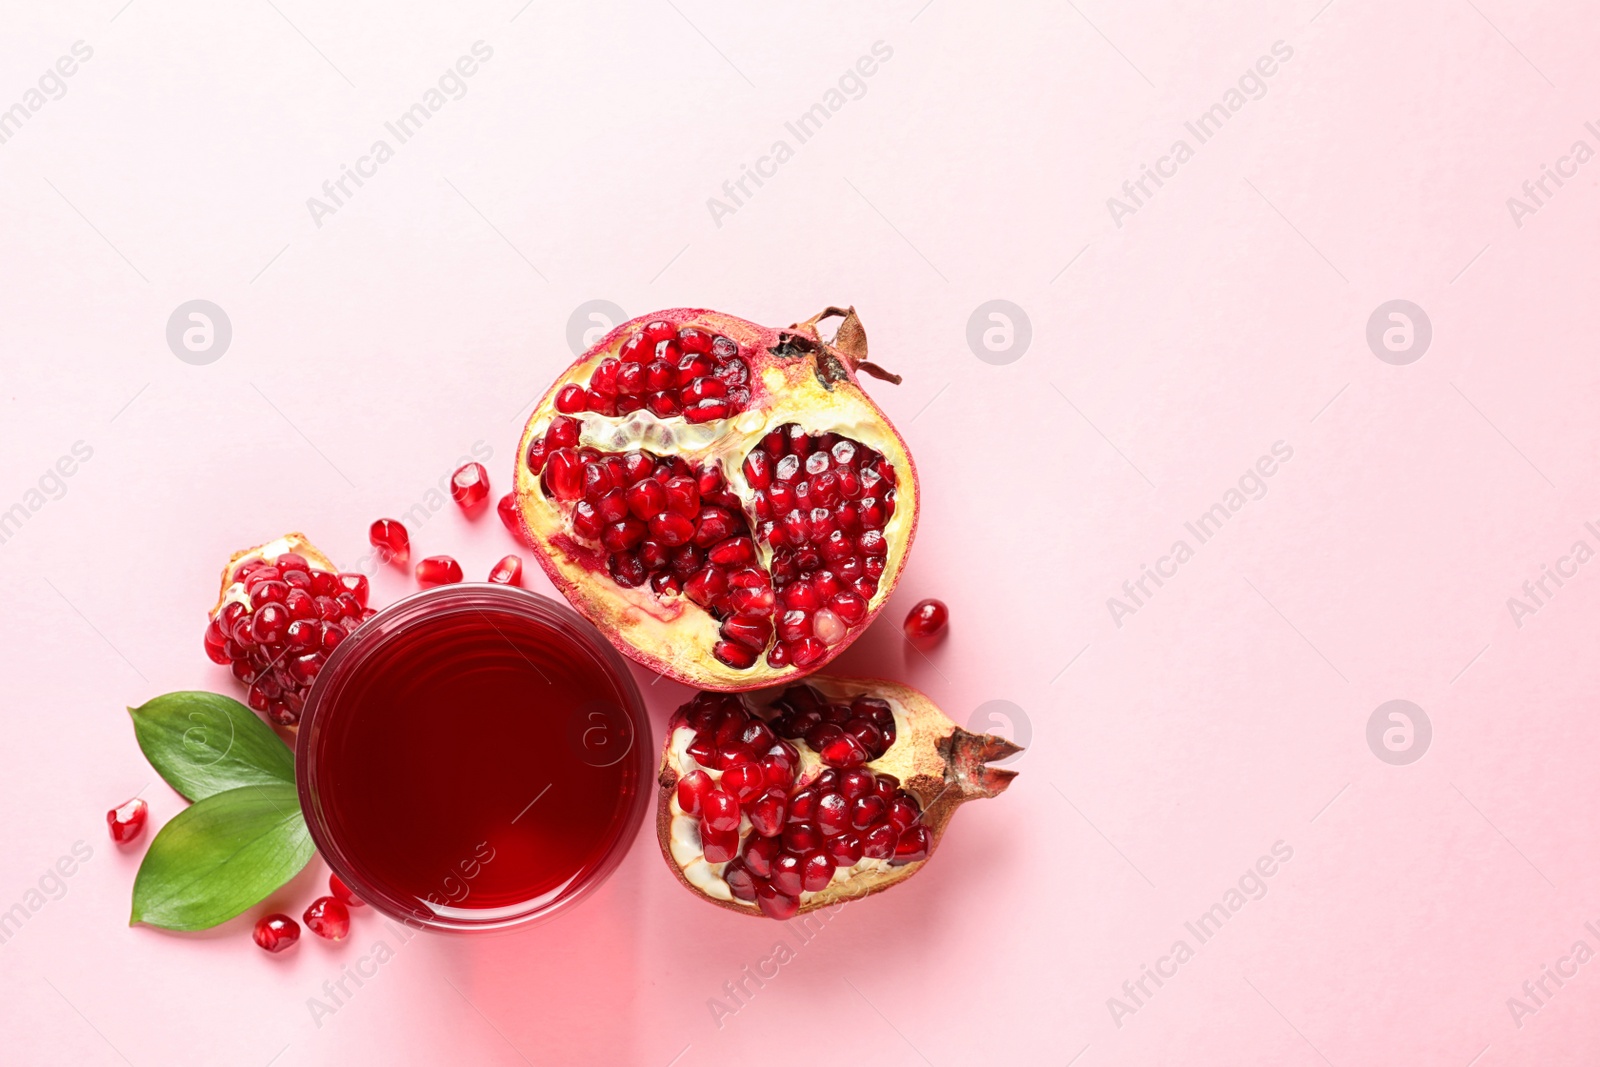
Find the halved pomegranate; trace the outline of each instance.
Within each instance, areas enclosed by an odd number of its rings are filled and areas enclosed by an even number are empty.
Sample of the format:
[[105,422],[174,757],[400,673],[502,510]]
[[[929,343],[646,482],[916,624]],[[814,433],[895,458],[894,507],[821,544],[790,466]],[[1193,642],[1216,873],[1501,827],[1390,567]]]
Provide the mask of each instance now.
[[216,664],[231,665],[234,676],[248,688],[247,704],[280,726],[297,724],[304,699],[329,652],[374,611],[368,608],[369,581],[360,573],[342,573],[300,533],[289,533],[274,541],[235,554],[223,570],[220,596],[210,615],[204,638],[206,653]]
[[923,693],[893,682],[812,676],[806,683],[754,694],[700,693],[676,712],[669,723],[660,772],[657,829],[662,852],[681,882],[702,897],[735,911],[785,919],[799,913],[880,892],[919,871],[936,848],[956,808],[965,801],[995,796],[1006,789],[1017,772],[987,765],[1021,750],[1001,737],[971,734],[952,723]]
[[[704,690],[735,691],[762,687],[820,669],[863,631],[894,590],[914,537],[919,503],[915,467],[900,435],[859,386],[857,372],[900,381],[867,360],[866,335],[853,309],[830,308],[803,323],[777,330],[709,310],[673,309],[618,326],[563,373],[535,409],[522,439],[515,475],[517,506],[537,558],[559,590],[627,655],[649,668]],[[823,339],[817,325],[832,318],[842,319],[832,339]]]

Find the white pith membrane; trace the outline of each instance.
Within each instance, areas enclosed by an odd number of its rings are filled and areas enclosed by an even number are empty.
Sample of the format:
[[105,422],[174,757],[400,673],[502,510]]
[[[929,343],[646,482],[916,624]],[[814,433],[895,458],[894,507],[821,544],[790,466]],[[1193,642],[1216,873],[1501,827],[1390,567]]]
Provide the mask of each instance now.
[[[899,435],[853,379],[822,382],[811,354],[791,356],[762,365],[763,353],[777,343],[778,332],[714,311],[675,309],[634,320],[617,328],[554,382],[530,418],[519,447],[515,477],[516,499],[542,566],[574,606],[600,628],[627,655],[649,668],[707,689],[735,691],[762,687],[818,669],[864,631],[895,587],[915,531],[920,502],[914,469]],[[753,491],[741,469],[745,458],[770,431],[792,424],[813,435],[837,434],[881,455],[895,472],[893,510],[882,528],[887,548],[883,571],[864,617],[818,661],[803,668],[769,666],[764,650],[750,668],[735,668],[716,659],[710,650],[721,639],[721,621],[680,593],[657,594],[648,584],[626,588],[613,580],[606,567],[607,550],[574,536],[570,514],[576,502],[547,498],[527,460],[529,446],[544,435],[557,416],[579,421],[578,445],[606,453],[624,453],[635,449],[660,457],[679,457],[697,472],[714,464],[741,505],[755,544],[758,567],[770,577],[774,548],[755,535],[759,521],[750,504]],[[752,368],[750,400],[744,411],[720,421],[693,424],[678,416],[660,419],[647,409],[613,417],[587,412],[558,415],[553,400],[565,385],[588,383],[599,361],[615,354],[647,321],[662,320],[733,339]]]
[[[911,876],[930,860],[955,809],[967,800],[995,796],[1009,785],[1016,772],[986,765],[1020,751],[1018,747],[998,737],[971,734],[950,721],[926,696],[908,686],[877,679],[844,679],[814,674],[782,686],[738,696],[753,717],[771,724],[778,709],[772,707],[791,685],[812,687],[829,703],[847,704],[861,695],[887,703],[895,721],[895,740],[880,757],[860,765],[877,776],[890,775],[922,811],[917,821],[929,832],[926,857],[906,862],[863,857],[851,867],[835,867],[829,883],[818,891],[802,890],[798,899],[800,913],[878,892]],[[738,899],[722,876],[730,864],[743,858],[756,833],[742,804],[737,847],[729,861],[711,863],[704,857],[699,818],[684,811],[676,792],[680,778],[702,770],[719,788],[724,772],[699,762],[688,750],[697,733],[683,717],[691,702],[673,716],[662,759],[657,829],[664,854],[688,887],[725,907],[754,915],[764,914],[759,902]],[[786,739],[799,753],[800,765],[788,792],[791,799],[828,768],[802,737]]]

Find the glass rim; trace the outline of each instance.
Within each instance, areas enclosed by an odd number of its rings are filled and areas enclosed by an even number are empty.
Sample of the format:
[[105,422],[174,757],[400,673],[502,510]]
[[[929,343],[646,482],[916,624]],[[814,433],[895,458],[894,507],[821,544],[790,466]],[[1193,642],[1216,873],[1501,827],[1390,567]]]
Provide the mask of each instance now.
[[[563,601],[518,587],[493,583],[455,583],[415,592],[375,612],[329,654],[307,697],[295,741],[295,775],[299,803],[314,845],[330,868],[358,898],[387,917],[413,929],[452,932],[499,931],[543,922],[576,906],[609,878],[635,842],[653,793],[653,738],[644,700],[625,660],[593,624]],[[324,816],[317,786],[319,724],[338,706],[330,702],[329,693],[395,636],[424,620],[486,608],[508,611],[545,625],[589,650],[612,679],[633,732],[632,748],[623,758],[635,761],[639,784],[625,813],[612,824],[618,829],[598,859],[557,892],[555,899],[536,900],[513,914],[494,908],[491,916],[470,921],[409,909],[374,888],[360,873]]]

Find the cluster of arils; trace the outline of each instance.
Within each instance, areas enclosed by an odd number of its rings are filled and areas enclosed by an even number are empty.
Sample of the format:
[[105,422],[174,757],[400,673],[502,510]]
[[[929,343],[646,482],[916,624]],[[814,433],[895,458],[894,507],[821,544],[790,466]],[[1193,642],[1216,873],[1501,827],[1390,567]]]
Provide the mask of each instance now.
[[[752,713],[738,695],[701,693],[679,712],[693,737],[682,749],[695,766],[676,779],[674,799],[678,813],[695,820],[700,855],[708,865],[722,865],[719,874],[733,899],[757,905],[764,915],[782,919],[795,916],[804,900],[838,880],[845,881],[862,865],[902,865],[926,859],[932,846],[929,828],[921,823],[922,807],[894,775],[864,766],[887,753],[897,737],[893,711],[887,701],[861,693],[846,703],[830,702],[809,685],[788,688],[769,710],[778,713],[770,722]],[[801,755],[816,753],[824,768]]]
[[745,458],[741,470],[752,491],[750,507],[757,520],[757,537],[771,549],[769,571],[783,609],[777,620],[778,643],[767,653],[770,666],[810,668],[863,622],[884,574],[889,545],[884,530],[895,510],[895,471],[882,455],[836,433],[810,434],[792,423],[769,432]]
[[222,595],[204,632],[205,653],[216,663],[231,666],[234,676],[248,688],[247,703],[277,725],[297,724],[308,691],[330,653],[374,611],[368,605],[369,581],[364,575],[338,571],[297,533],[232,560],[225,573]]
[[588,411],[608,416],[626,415],[646,408],[659,419],[680,416],[693,425],[728,418],[744,410],[750,399],[750,366],[732,339],[689,326],[680,329],[664,319],[647,322],[620,347],[616,355],[599,360],[586,386],[572,382],[556,394],[555,410],[568,414]]

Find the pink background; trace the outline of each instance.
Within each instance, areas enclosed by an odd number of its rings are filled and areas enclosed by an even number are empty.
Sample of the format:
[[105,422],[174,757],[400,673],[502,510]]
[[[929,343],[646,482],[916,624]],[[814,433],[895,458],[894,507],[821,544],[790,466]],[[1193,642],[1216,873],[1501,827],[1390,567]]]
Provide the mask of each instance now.
[[[12,906],[80,839],[94,854],[0,949],[0,1059],[23,1064],[807,1063],[866,1055],[883,1064],[1581,1064],[1600,1037],[1600,962],[1588,962],[1536,1012],[1515,1020],[1506,1002],[1600,925],[1594,639],[1600,564],[1589,563],[1518,627],[1506,603],[1599,522],[1595,160],[1517,226],[1505,202],[1600,119],[1599,33],[1583,5],[1467,0],[1109,4],[838,3],[783,10],[685,0],[624,5],[188,3],[8,5],[0,45],[0,109],[16,101],[79,39],[94,55],[0,150],[1,511],[19,502],[78,440],[94,453],[0,548],[0,640],[6,667],[0,910]],[[107,841],[102,812],[143,788],[159,825],[182,806],[140,758],[123,707],[175,688],[228,687],[199,645],[219,566],[230,551],[296,528],[350,566],[372,518],[410,509],[480,440],[503,489],[527,406],[569,359],[568,316],[597,297],[628,311],[701,304],[781,326],[837,301],[860,308],[877,358],[907,380],[870,386],[915,450],[925,495],[920,538],[887,617],[838,661],[843,673],[887,673],[921,687],[959,721],[1002,699],[1032,739],[1007,796],[962,811],[930,869],[892,894],[846,908],[720,1028],[707,1003],[792,932],[711,909],[680,890],[645,837],[605,889],[564,922],[495,939],[415,939],[318,1027],[306,1002],[392,935],[367,913],[343,946],[307,940],[281,959],[251,945],[247,917],[200,937],[124,925],[142,842],[124,851]],[[344,206],[316,226],[304,204],[480,38],[494,58]],[[1120,228],[1105,204],[1281,40],[1293,57]],[[1294,456],[1120,628],[1106,605],[1279,440]],[[745,205],[716,225],[705,205],[880,40],[893,55]],[[1115,1020],[1107,1002],[1157,960],[1279,840],[1293,857],[1137,1011]],[[412,533],[422,552],[452,551],[476,577],[512,546],[493,517],[471,525],[448,507]],[[210,366],[180,363],[163,337],[172,309],[200,297],[226,309],[234,340]],[[1434,340],[1411,366],[1380,362],[1364,339],[1369,314],[1393,298],[1424,308]],[[1367,747],[1367,719],[1392,698],[1421,705],[1434,734],[1420,761],[1390,766]],[[999,297],[1027,313],[1033,342],[1014,363],[981,362],[965,339],[975,308]],[[925,594],[951,604],[951,637],[926,659],[906,647],[893,623]],[[272,902],[299,914],[325,875],[317,863]],[[648,690],[658,724],[685,693],[665,683]],[[379,602],[410,588],[385,572]]]

